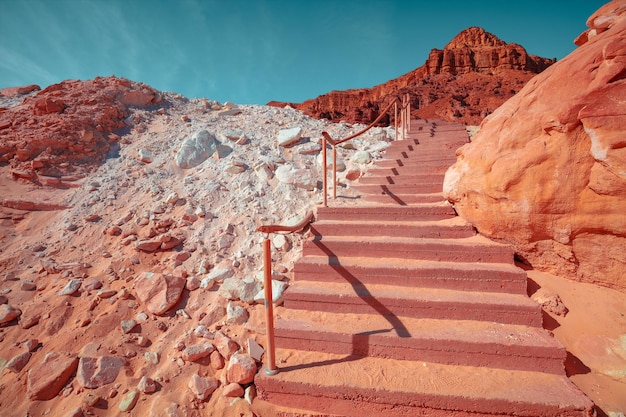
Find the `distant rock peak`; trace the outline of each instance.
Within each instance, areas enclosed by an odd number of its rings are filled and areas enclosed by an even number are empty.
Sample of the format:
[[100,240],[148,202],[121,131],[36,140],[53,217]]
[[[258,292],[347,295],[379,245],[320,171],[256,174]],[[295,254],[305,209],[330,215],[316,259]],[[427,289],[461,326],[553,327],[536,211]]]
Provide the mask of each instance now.
[[457,35],[445,46],[444,50],[463,48],[470,47],[468,48],[477,47],[501,47],[506,46],[506,43],[494,35],[479,27],[471,27],[462,31]]

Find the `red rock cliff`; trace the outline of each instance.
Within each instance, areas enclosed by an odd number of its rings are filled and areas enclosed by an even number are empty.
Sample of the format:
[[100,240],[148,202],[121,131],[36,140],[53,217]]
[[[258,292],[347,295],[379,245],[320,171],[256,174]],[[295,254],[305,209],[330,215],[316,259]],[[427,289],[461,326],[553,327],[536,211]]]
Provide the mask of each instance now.
[[[334,121],[345,120],[350,122],[369,123],[378,116],[378,112],[393,98],[409,92],[414,117],[443,119],[468,124],[479,124],[481,120],[522,88],[528,80],[556,61],[529,55],[521,45],[509,44],[478,27],[471,27],[458,34],[443,50],[433,49],[424,65],[409,73],[375,87],[332,92],[299,104],[288,103],[313,117],[329,119]],[[390,124],[390,118],[384,118],[380,124]],[[282,106],[286,103],[270,102],[271,105]]]

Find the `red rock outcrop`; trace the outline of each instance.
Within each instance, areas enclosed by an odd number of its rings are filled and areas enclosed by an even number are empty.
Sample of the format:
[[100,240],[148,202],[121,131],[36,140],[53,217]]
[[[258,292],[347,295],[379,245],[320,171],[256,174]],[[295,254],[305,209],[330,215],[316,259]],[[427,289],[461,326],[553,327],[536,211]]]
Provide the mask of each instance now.
[[626,0],[608,2],[586,21],[590,29],[578,38],[579,48],[532,80],[515,96],[484,120],[474,141],[457,150],[458,160],[446,173],[445,192],[461,216],[469,220],[485,235],[512,243],[520,255],[536,268],[553,272],[578,280],[626,290],[626,215],[626,142],[624,135],[626,126],[626,49]]
[[[134,122],[126,119],[131,115],[130,108],[150,106],[161,101],[157,91],[143,84],[111,76],[86,81],[72,80],[56,84],[25,98],[21,104],[7,109],[0,109],[0,163],[8,163],[14,171],[14,177],[29,179],[36,182],[38,175],[58,176],[85,172],[101,162],[120,137],[114,133],[130,125]],[[37,91],[39,86],[4,88],[0,93],[7,97],[14,97]]]
[[[413,117],[442,119],[475,125],[517,92],[535,75],[553,64],[555,60],[529,55],[521,45],[508,44],[479,27],[470,27],[457,35],[443,50],[433,49],[424,65],[405,75],[372,88],[355,89],[343,91],[334,91],[300,104],[273,102],[267,104],[277,106],[290,105],[313,117],[337,121],[342,120],[367,124],[374,120],[389,101],[408,92],[410,96]],[[381,125],[388,125],[391,121],[389,116],[381,121]]]

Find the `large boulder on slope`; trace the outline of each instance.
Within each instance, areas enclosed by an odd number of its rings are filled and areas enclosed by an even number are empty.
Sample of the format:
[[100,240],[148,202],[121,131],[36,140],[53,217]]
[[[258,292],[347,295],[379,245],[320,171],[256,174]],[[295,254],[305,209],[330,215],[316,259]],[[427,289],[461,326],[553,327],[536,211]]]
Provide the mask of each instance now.
[[578,49],[534,78],[517,94],[484,120],[473,142],[457,150],[458,160],[446,173],[444,191],[460,215],[475,225],[483,235],[513,243],[517,252],[534,267],[581,281],[590,282],[622,290],[626,289],[626,215],[626,100],[626,0],[618,0],[603,6],[586,22],[590,29],[577,39]]

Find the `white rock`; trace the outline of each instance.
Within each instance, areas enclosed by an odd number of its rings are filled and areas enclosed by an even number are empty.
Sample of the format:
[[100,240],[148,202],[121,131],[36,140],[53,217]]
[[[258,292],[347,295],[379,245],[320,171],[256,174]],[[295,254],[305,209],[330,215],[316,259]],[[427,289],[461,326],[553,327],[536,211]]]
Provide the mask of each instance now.
[[249,315],[245,308],[230,301],[227,306],[227,322],[231,324],[241,324],[245,323],[248,319]]
[[[287,283],[285,282],[272,279],[272,301],[276,304],[280,302],[282,297],[283,293],[287,287]],[[257,303],[264,303],[265,297],[264,290],[260,290],[257,294],[253,300]]]
[[278,142],[280,146],[285,147],[292,145],[296,143],[300,140],[302,132],[302,127],[294,127],[287,129],[281,129],[278,134]]
[[153,157],[150,151],[145,149],[141,149],[139,150],[139,154],[138,156],[140,161],[146,163],[150,163],[153,161]]
[[370,153],[366,151],[357,151],[351,158],[351,162],[357,164],[367,164],[371,162],[372,161],[372,157]]
[[[346,169],[346,166],[344,162],[338,154],[337,159],[337,171],[340,172]],[[333,157],[332,152],[327,152],[327,166],[330,173],[330,169],[332,169],[333,163]],[[320,153],[316,159],[317,163],[320,168],[322,167],[323,155]]]
[[280,182],[293,185],[297,187],[312,191],[316,189],[318,180],[311,170],[305,169],[298,169],[290,164],[285,164],[278,167],[275,172],[276,176]]
[[185,169],[192,168],[199,165],[210,157],[216,150],[216,139],[212,134],[205,130],[202,130],[197,132],[191,137],[184,140],[176,156],[175,160],[178,167]]

